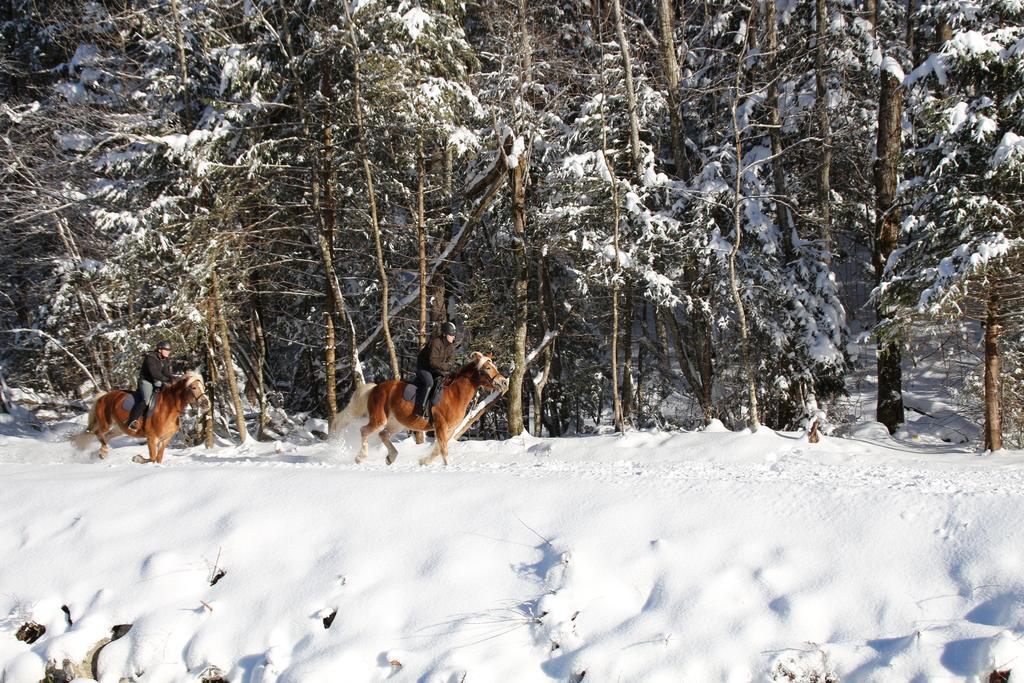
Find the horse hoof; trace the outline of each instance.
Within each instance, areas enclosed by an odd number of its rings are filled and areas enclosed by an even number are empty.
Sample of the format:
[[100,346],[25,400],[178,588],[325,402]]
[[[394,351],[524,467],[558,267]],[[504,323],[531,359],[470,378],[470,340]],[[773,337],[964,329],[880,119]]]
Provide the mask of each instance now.
[[430,459],[425,457],[426,458],[421,458],[418,463],[422,466],[426,466],[430,464]]
[[145,458],[140,455],[135,455],[132,459],[133,463],[143,464],[151,462],[149,459]]
[[397,455],[395,455],[389,454],[386,458],[386,464],[388,465],[392,465],[396,459]]

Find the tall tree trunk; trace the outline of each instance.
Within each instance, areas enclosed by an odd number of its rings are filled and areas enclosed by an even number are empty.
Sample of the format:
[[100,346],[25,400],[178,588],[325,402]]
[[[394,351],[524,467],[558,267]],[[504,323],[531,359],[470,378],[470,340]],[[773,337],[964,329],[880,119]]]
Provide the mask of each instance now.
[[328,426],[332,421],[330,417],[337,413],[336,383],[336,339],[334,322],[330,309],[324,311],[325,331],[325,351],[326,403],[325,410],[328,417]]
[[[526,140],[524,152],[517,157],[514,168],[509,170],[509,177],[512,187],[512,213],[514,233],[514,251],[516,263],[516,276],[514,285],[515,307],[513,327],[513,357],[514,367],[509,378],[509,389],[506,394],[508,429],[511,436],[520,435],[525,429],[523,417],[523,388],[526,366],[526,344],[529,302],[528,297],[529,269],[526,230],[526,189],[529,147],[533,140]],[[525,0],[519,0],[520,57],[521,63],[519,92],[522,93],[532,76],[532,53],[526,4]],[[504,151],[503,142],[495,122],[495,131],[502,157],[508,167],[509,160]]]
[[381,288],[381,324],[393,377],[399,380],[401,375],[396,352],[390,329],[389,300],[389,281],[384,256],[373,175],[369,155],[362,109],[361,86],[361,53],[349,7],[347,2],[344,6],[347,15],[352,49],[354,53],[352,87],[353,91],[357,138],[359,153],[368,195],[370,218],[377,265]]
[[[737,111],[739,104],[740,86],[744,72],[743,65],[747,55],[749,43],[745,41],[736,64],[736,72],[733,96],[731,102],[731,115],[733,127],[735,163],[733,210],[734,243],[728,257],[729,277],[729,285],[737,315],[740,337],[740,346],[741,360],[746,380],[748,397],[748,426],[753,431],[757,431],[760,426],[760,421],[757,394],[757,380],[750,346],[749,333],[745,309],[740,290],[736,261],[742,242],[741,206],[743,201],[742,190],[742,163],[743,153],[742,138]],[[752,16],[757,5],[751,5],[750,16]]]
[[[325,278],[332,293],[331,299],[341,324],[348,327],[350,332],[350,357],[353,383],[357,389],[365,384],[359,359],[359,349],[353,322],[347,312],[344,296],[333,265],[333,244],[328,241],[327,226],[321,204],[321,186],[318,154],[314,151],[313,160],[310,166],[310,192],[313,217],[320,229],[311,232],[310,239],[319,249]],[[303,81],[296,69],[299,60],[293,56],[291,33],[287,29],[287,21],[281,20],[283,41],[280,47],[292,76],[292,81],[299,110],[304,140],[312,141],[311,124],[311,114],[302,85]],[[323,84],[329,87],[331,83],[329,76]],[[287,12],[282,7],[282,14]]]
[[181,117],[183,127],[186,131],[192,128],[192,119],[187,67],[180,13],[177,0],[171,0],[170,4],[175,37],[178,66],[183,98],[183,109]]
[[878,16],[878,7],[877,0],[863,0],[862,14],[869,24],[869,32],[872,37],[876,37],[877,34],[876,27]]
[[527,259],[526,236],[526,208],[525,204],[526,162],[525,155],[521,155],[515,168],[511,170],[513,223],[515,236],[513,249],[516,262],[515,297],[515,310],[513,328],[513,356],[515,365],[509,379],[509,389],[507,393],[508,417],[508,427],[510,435],[515,436],[521,434],[524,430],[522,406],[522,395],[525,370],[526,337],[527,333],[529,263]]
[[832,140],[830,119],[828,109],[827,72],[827,37],[828,18],[826,0],[816,0],[816,65],[815,69],[816,89],[816,111],[819,136],[821,140],[821,158],[818,173],[818,194],[820,233],[829,262],[831,262],[832,240],[830,205],[830,174],[832,158],[831,140]]
[[[611,390],[613,401],[613,424],[616,430],[622,434],[625,430],[625,426],[619,392],[618,371],[619,302],[619,292],[621,272],[621,262],[619,244],[619,228],[620,212],[618,185],[613,174],[612,176],[613,224],[613,237],[614,259],[612,287],[612,319],[610,340],[611,372]],[[608,164],[607,153],[605,149],[605,163]]]
[[215,444],[214,423],[214,417],[217,395],[218,374],[216,367],[217,327],[217,310],[216,301],[212,288],[208,295],[208,319],[206,353],[207,372],[206,391],[211,406],[205,415],[204,424],[205,447],[210,450]]
[[[623,13],[620,0],[612,0],[612,6],[623,71],[630,130],[630,149],[633,173],[635,182],[639,183],[643,176],[642,160],[640,148],[638,114],[629,43],[626,36]],[[623,333],[623,361],[619,419],[623,422],[619,429],[624,429],[632,421],[633,403],[632,357],[632,333],[633,289],[629,274],[627,274],[624,289],[625,305],[622,313]],[[622,268],[619,264],[618,223],[616,223],[616,255],[617,267]],[[616,327],[620,325],[616,309]]]
[[[898,245],[899,221],[896,200],[898,167],[901,151],[902,88],[896,77],[888,70],[882,69],[880,73],[881,83],[879,101],[876,158],[873,171],[876,195],[876,218],[873,263],[877,283],[881,283],[888,258]],[[876,418],[893,433],[904,420],[900,344],[899,340],[881,340],[878,345],[878,391]],[[880,323],[890,314],[885,301],[879,300],[875,310]]]
[[634,405],[633,359],[633,340],[632,336],[634,319],[634,292],[632,282],[628,277],[624,287],[623,298],[622,324],[623,346],[623,360],[621,390],[622,418],[625,425],[632,425],[633,421]]
[[[711,348],[711,326],[703,324],[703,316],[694,316],[690,327],[692,335],[681,335],[678,322],[674,312],[667,308],[660,308],[654,313],[664,331],[665,322],[670,318],[675,332],[676,354],[680,369],[696,395],[706,416],[711,416],[711,401],[705,398],[711,394],[712,376],[711,354],[704,355],[702,349]],[[689,158],[686,152],[685,135],[680,108],[680,80],[674,33],[675,19],[671,0],[657,0],[657,12],[660,35],[660,59],[668,88],[670,112],[669,123],[672,139],[672,153],[677,176],[686,181],[691,174]],[[683,288],[695,299],[700,299],[702,289],[699,282],[699,273],[692,259],[683,267]],[[699,382],[692,372],[692,356],[699,358],[700,377]],[[666,368],[671,374],[671,362],[668,351],[668,335],[666,335]],[[638,161],[634,159],[634,166],[640,167]]]
[[423,139],[421,134],[417,142],[417,172],[418,176],[417,189],[417,233],[419,276],[419,346],[423,347],[427,343],[428,333],[427,302],[428,304],[426,234],[425,201],[425,160]]
[[709,316],[701,319],[701,325],[700,329],[702,342],[702,352],[700,356],[700,370],[701,384],[703,391],[701,403],[705,426],[714,418],[715,413],[713,399],[713,322]]
[[769,133],[773,157],[772,164],[776,210],[776,221],[782,236],[786,259],[790,260],[793,250],[793,233],[795,226],[789,206],[789,199],[786,185],[781,128],[782,126],[781,107],[778,88],[778,82],[781,77],[777,67],[778,54],[777,15],[775,2],[767,2],[766,6],[767,46],[769,52],[766,71],[769,79],[767,94],[767,103],[769,115]]
[[245,443],[247,433],[243,408],[236,377],[231,349],[231,344],[223,308],[223,302],[220,292],[218,278],[216,270],[211,270],[211,291],[212,303],[217,320],[220,336],[220,344],[228,388],[234,408],[237,428],[239,433],[240,443]]
[[[430,321],[436,327],[447,321],[447,307],[446,280],[448,272],[447,264],[441,264],[437,269],[432,277],[428,279],[428,286],[430,301]],[[452,153],[450,148],[446,143],[442,148],[444,172],[442,180],[442,193],[444,197],[453,198],[452,179],[454,171]],[[453,228],[457,217],[456,201],[452,201],[450,221],[445,221],[443,228],[444,232],[443,239],[437,244],[437,253],[439,257],[444,251],[445,247],[453,238]],[[431,332],[428,326],[428,337]]]
[[671,364],[671,349],[669,339],[669,335],[665,319],[664,308],[652,303],[656,338],[659,358],[661,362],[661,373],[662,377],[661,388],[663,397],[666,393],[668,388],[668,383],[671,382],[672,375]]
[[988,296],[985,329],[985,373],[984,377],[985,395],[985,406],[984,445],[986,449],[994,452],[1002,449],[1000,381],[1000,366],[999,339],[1001,332],[999,299],[996,285],[990,283]]
[[[611,284],[611,308],[610,353],[611,393],[613,404],[613,424],[617,432],[623,433],[625,428],[619,390],[618,371],[619,301],[619,294],[622,267],[619,234],[619,226],[621,215],[618,182],[608,152],[604,106],[606,95],[606,86],[602,70],[600,73],[601,103],[599,107],[601,132],[602,160],[608,170],[612,202],[612,244],[614,252],[613,268]],[[599,426],[603,405],[603,387],[599,392],[599,399],[595,421]],[[614,6],[617,18],[622,18],[618,0],[615,0]],[[603,39],[599,28],[598,44],[603,46]],[[595,23],[600,28],[601,22],[595,19]],[[604,58],[603,47],[601,53],[602,63]]]
[[671,143],[677,178],[688,180],[691,172],[688,157],[686,153],[681,106],[680,73],[676,55],[676,49],[674,36],[675,22],[671,0],[658,0],[658,14],[660,33],[661,62],[667,89],[669,104],[669,116]]
[[632,168],[638,181],[643,175],[641,163],[637,106],[629,46],[625,32],[623,14],[619,0],[612,0],[612,5],[623,70],[630,127],[630,150],[633,164]]
[[[660,33],[661,62],[669,97],[671,146],[677,176],[683,180],[688,180],[691,173],[688,155],[686,151],[681,110],[680,75],[676,55],[674,36],[675,21],[671,0],[658,0],[658,13]],[[670,351],[665,321],[667,316],[671,316],[674,328],[678,333],[678,323],[672,311],[659,306],[655,310],[656,325],[660,344],[663,350],[666,376],[671,377]],[[699,388],[689,372],[686,345],[692,342],[677,334],[677,357],[681,369],[695,391]],[[693,267],[684,267],[683,278],[684,290],[694,296],[697,288],[697,269]],[[695,341],[699,342],[703,337],[702,330],[695,324],[698,331]],[[702,403],[702,393],[697,393]]]
[[[534,436],[542,437],[543,425],[544,390],[550,378],[553,356],[554,342],[546,346],[542,352],[542,371],[533,378]],[[548,281],[546,247],[540,250],[537,272],[538,310],[546,338],[553,330],[554,324],[553,316],[548,315],[551,308],[549,298],[552,290]]]
[[[323,128],[323,200],[322,210],[324,235],[330,255],[333,269],[333,255],[336,215],[335,211],[334,188],[337,179],[334,164],[333,128],[330,121],[324,121]],[[334,292],[329,278],[325,278],[327,307],[324,313],[326,345],[325,352],[326,408],[329,426],[333,421],[331,417],[337,412],[336,347],[335,325],[332,313],[337,307],[334,301]],[[329,102],[333,97],[333,91],[329,59],[325,61],[321,74],[321,92]]]
[[258,306],[254,303],[251,318],[251,340],[256,350],[256,366],[254,374],[259,411],[257,434],[257,440],[266,440],[265,431],[269,423],[268,404],[264,373],[264,369],[266,365],[266,345]]

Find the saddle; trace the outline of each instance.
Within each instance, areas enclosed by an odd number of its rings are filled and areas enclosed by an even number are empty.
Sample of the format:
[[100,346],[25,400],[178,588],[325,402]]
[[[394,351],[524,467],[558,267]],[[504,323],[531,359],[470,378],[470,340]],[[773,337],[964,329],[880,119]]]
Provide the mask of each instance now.
[[[130,414],[131,410],[137,400],[136,396],[136,392],[125,390],[126,395],[121,404],[123,409]],[[145,419],[155,406],[159,396],[160,390],[155,390],[152,395],[150,402],[145,408],[142,418]]]
[[[428,405],[435,406],[439,404],[443,393],[443,381],[439,380],[434,383],[427,396]],[[407,381],[403,393],[403,399],[410,402],[414,402],[416,394],[417,386],[414,381]]]

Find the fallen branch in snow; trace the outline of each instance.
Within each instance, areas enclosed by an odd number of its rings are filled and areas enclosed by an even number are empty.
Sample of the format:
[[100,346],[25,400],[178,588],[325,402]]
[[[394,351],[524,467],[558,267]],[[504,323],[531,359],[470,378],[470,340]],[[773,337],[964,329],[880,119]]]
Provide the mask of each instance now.
[[[463,223],[458,232],[451,240],[443,251],[434,261],[427,276],[425,286],[429,288],[433,283],[435,277],[444,264],[459,253],[468,243],[474,227],[481,219],[505,183],[505,176],[487,174],[484,178],[487,182],[476,180],[466,193],[473,192],[474,197],[484,193],[483,197]],[[414,290],[389,307],[389,320],[394,318],[419,299],[419,285],[417,284]],[[358,347],[358,353],[363,353],[374,343],[383,331],[383,324],[379,324]]]
[[553,549],[555,549],[554,546],[549,539],[545,537],[528,525],[517,515],[515,515],[517,520],[526,528],[537,536]]
[[[497,391],[492,391],[471,411],[467,414],[455,431],[451,439],[455,442],[460,438],[493,406],[495,402],[502,394]],[[540,343],[526,356],[525,367],[529,367],[539,356],[542,351],[556,339],[570,319],[568,314],[565,319],[560,323],[557,329],[548,331]],[[570,308],[569,313],[573,313]]]
[[49,334],[38,329],[22,328],[13,328],[4,331],[11,333],[33,333],[41,335],[49,340],[62,351],[69,356],[72,360],[87,376],[94,386],[97,393],[102,393],[103,389],[85,365],[73,354],[69,351],[55,338]]

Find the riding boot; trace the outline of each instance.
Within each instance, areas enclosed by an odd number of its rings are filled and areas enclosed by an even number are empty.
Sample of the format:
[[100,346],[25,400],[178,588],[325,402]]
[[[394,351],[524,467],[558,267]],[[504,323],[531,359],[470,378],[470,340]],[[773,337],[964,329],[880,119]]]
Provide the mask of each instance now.
[[425,419],[429,419],[429,403],[426,396],[423,401],[415,406],[415,415],[421,417]]
[[127,422],[127,428],[132,431],[136,431],[142,427],[142,415],[146,406],[142,401],[137,399],[133,405]]

